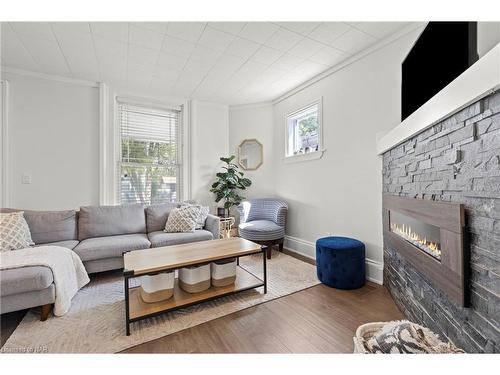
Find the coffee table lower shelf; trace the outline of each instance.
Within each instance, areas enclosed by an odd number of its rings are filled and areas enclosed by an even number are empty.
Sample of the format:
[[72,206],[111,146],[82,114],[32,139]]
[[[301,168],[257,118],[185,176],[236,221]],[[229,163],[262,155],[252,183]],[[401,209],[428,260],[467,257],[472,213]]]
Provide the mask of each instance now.
[[143,301],[140,295],[140,287],[134,287],[129,289],[129,309],[130,323],[166,312],[195,304],[238,292],[265,286],[264,281],[255,276],[238,265],[237,270],[235,283],[224,287],[212,287],[202,292],[192,294],[184,291],[178,286],[178,279],[175,279],[174,292],[173,296],[167,300],[153,303],[147,303]]

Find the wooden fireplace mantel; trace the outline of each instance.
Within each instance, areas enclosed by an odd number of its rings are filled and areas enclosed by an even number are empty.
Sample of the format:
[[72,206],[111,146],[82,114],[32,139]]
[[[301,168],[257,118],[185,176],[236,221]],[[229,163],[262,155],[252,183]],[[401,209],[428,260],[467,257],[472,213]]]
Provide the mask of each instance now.
[[[446,202],[439,202],[398,196],[384,195],[383,202],[384,236],[387,246],[399,252],[412,263],[415,268],[419,271],[436,287],[440,289],[452,300],[460,306],[464,306],[468,304],[466,292],[466,276],[465,261],[466,257],[465,234],[465,219],[463,205],[458,203]],[[440,228],[441,246],[441,261],[434,258],[390,230],[390,211],[395,211]]]

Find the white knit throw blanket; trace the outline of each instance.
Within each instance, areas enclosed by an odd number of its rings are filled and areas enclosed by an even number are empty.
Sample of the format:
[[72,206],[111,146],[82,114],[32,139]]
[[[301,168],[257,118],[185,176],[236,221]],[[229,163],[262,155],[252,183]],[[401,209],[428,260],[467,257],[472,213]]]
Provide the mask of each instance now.
[[33,266],[45,266],[51,269],[53,276],[55,288],[55,294],[54,315],[61,316],[67,313],[71,305],[71,300],[81,287],[87,284],[90,280],[82,262],[78,255],[70,249],[57,246],[39,246],[41,247],[27,248],[0,253],[0,269],[2,270]]

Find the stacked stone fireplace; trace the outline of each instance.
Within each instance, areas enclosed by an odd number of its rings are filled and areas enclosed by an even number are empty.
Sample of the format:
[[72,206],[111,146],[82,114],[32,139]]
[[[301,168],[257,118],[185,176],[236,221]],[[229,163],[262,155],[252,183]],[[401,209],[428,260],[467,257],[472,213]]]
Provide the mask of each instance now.
[[[409,257],[392,238],[394,233],[411,242],[413,235],[403,226],[384,229],[384,283],[390,291],[395,301],[409,319],[422,324],[469,352],[500,352],[500,91],[489,95],[383,154],[383,186],[384,200],[393,196],[461,204],[465,214],[464,231],[464,304],[454,298],[433,278]],[[437,245],[426,239],[422,250],[433,250]],[[441,261],[440,256],[436,249],[435,260]]]

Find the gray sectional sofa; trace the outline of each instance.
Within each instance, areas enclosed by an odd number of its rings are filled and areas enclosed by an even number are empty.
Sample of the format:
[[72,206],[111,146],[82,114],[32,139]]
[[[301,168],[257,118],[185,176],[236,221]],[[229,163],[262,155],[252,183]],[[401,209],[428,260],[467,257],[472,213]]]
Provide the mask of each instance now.
[[[79,255],[88,273],[94,273],[123,268],[123,253],[128,251],[208,240],[219,237],[219,217],[208,215],[204,228],[191,233],[169,233],[163,232],[170,211],[179,205],[178,203],[167,203],[145,207],[141,205],[119,206],[81,206],[79,211],[74,210],[60,211],[25,211],[24,215],[29,226],[35,246],[56,245],[70,248]],[[0,271],[0,314],[38,306],[46,306],[54,303],[55,291],[51,269],[43,266],[38,266]]]

